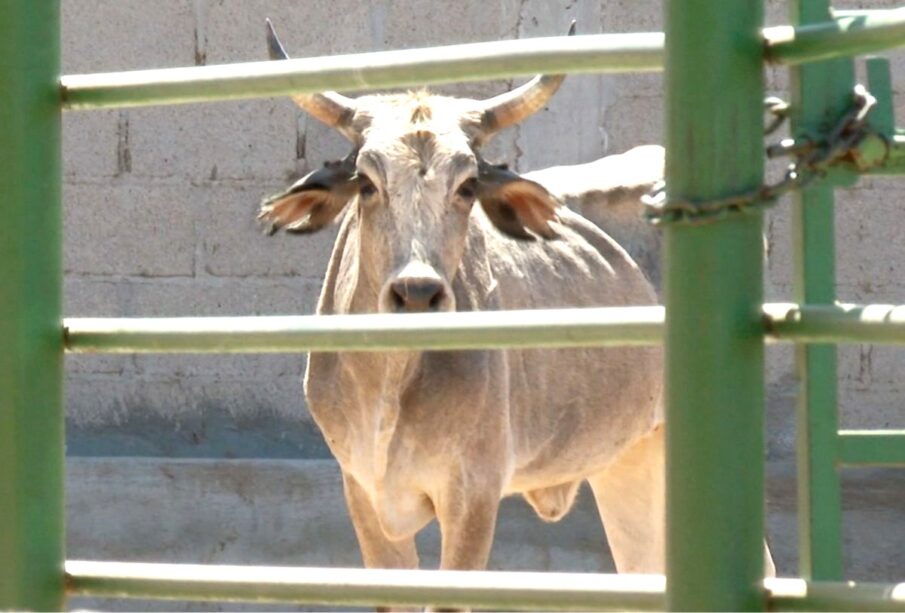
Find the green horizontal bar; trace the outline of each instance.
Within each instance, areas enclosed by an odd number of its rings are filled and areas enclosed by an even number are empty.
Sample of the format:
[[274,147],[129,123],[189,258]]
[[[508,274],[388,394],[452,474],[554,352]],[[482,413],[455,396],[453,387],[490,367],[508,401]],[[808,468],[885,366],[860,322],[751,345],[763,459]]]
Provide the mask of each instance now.
[[[627,346],[654,345],[662,343],[664,315],[663,306],[625,307],[384,315],[138,318],[68,318],[64,320],[65,347],[69,353],[287,353],[309,351],[374,351],[416,349],[459,350],[489,348]],[[792,303],[764,304],[765,340],[811,343],[860,343],[905,344],[905,305],[799,305]]]
[[435,313],[388,315],[225,317],[197,317],[138,319],[72,318],[64,320],[65,343],[67,351],[81,353],[243,353],[355,350],[364,351],[422,348],[450,350],[501,347],[581,347],[605,345],[653,345],[661,342],[664,313],[661,306],[577,309]]
[[69,596],[75,596],[240,602],[364,606],[386,605],[405,606],[469,607],[496,610],[530,609],[535,610],[663,610],[665,578],[654,575],[613,575],[524,572],[422,571],[325,568],[264,567],[68,561],[65,566]]
[[[637,72],[662,70],[664,35],[657,32],[538,38],[288,60],[63,76],[60,83],[63,109],[81,109],[170,104],[284,95],[327,90],[367,90],[529,75],[537,73]],[[797,28],[785,26],[764,29],[767,60],[790,64],[874,51],[905,44],[905,9],[874,11],[865,16],[844,17],[832,23]]]
[[[619,575],[560,573],[474,571],[422,571],[326,568],[272,567],[68,561],[65,565],[68,596],[236,602],[281,603],[351,606],[407,606],[468,607],[498,610],[625,610],[648,611],[662,610],[665,603],[665,579],[658,575]],[[905,611],[905,583],[887,584],[844,582],[810,582],[800,579],[768,579],[764,581],[770,611]]]
[[877,52],[905,45],[905,8],[889,10],[877,10],[854,15],[842,16],[831,22],[797,27],[785,26],[770,27],[764,30],[767,61],[790,65]]
[[769,611],[905,611],[905,583],[891,584],[853,582],[813,582],[800,579],[784,579],[765,579],[765,585],[770,593],[769,604]]
[[[63,109],[82,109],[183,103],[283,95],[330,90],[363,90],[510,77],[537,73],[654,71],[662,69],[663,33],[633,33],[523,39],[372,53],[208,66],[63,76],[61,80]],[[261,49],[265,49],[262,23]]]
[[812,343],[854,343],[905,344],[905,305],[887,305],[881,304],[863,305],[847,304],[825,305],[800,305],[789,303],[764,304],[764,316],[767,335],[777,340]]
[[857,466],[872,466],[905,467],[905,430],[841,430],[838,437],[839,447],[839,460],[841,465],[850,467]]

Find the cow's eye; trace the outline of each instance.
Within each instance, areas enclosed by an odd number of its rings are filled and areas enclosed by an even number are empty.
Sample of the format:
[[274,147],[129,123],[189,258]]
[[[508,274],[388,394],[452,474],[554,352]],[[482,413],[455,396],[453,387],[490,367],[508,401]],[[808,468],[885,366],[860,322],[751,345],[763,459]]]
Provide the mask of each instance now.
[[377,193],[377,189],[373,182],[365,175],[359,173],[359,196],[364,199],[370,198]]
[[460,198],[466,201],[473,201],[476,196],[476,178],[470,178],[462,183],[457,190],[456,195]]

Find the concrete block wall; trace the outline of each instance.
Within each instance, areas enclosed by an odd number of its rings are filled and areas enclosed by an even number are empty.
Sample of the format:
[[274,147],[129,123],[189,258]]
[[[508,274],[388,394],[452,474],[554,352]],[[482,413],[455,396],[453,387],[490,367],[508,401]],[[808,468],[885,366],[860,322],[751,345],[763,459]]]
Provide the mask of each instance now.
[[[260,199],[347,150],[345,141],[282,98],[198,105],[70,113],[64,115],[65,313],[69,316],[149,316],[295,314],[313,312],[333,238],[330,230],[310,237],[264,237],[253,219]],[[434,0],[293,0],[172,0],[161,4],[125,0],[74,0],[63,3],[63,65],[65,74],[264,60],[263,18],[272,17],[291,55],[311,56],[550,35],[563,32],[574,17],[581,33],[662,30],[660,0],[517,0],[445,2]],[[66,400],[69,456],[179,458],[328,458],[327,452],[307,413],[300,383],[305,361],[303,356],[68,356]],[[488,155],[523,171],[590,160],[641,144],[662,142],[662,75],[570,76],[546,110],[494,140]],[[905,249],[901,241],[902,181],[866,178],[856,187],[838,192],[839,299],[868,302],[905,302]],[[903,350],[865,346],[840,348],[840,392],[842,423],[847,427],[905,427]],[[786,466],[792,454],[794,385],[789,348],[769,349],[769,454]],[[782,300],[791,296],[788,202],[768,215],[767,299]],[[509,89],[517,80],[442,86],[440,92],[486,98]],[[905,54],[892,55],[898,117],[905,118]],[[768,89],[782,96],[788,83],[783,70],[768,70]],[[769,0],[768,23],[785,23],[784,2]],[[778,488],[779,504],[790,505],[793,488]],[[872,8],[899,5],[897,0],[862,2]]]

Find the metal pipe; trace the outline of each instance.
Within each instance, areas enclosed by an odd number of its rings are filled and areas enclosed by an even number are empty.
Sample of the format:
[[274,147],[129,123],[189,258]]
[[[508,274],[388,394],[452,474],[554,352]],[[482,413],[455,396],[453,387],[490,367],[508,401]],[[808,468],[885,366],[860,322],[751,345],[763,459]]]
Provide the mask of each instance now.
[[780,340],[813,343],[850,343],[905,344],[905,305],[889,305],[877,304],[865,305],[845,304],[823,305],[802,305],[778,303],[764,305],[765,323],[769,335]]
[[[65,566],[67,591],[71,596],[237,602],[362,606],[386,605],[407,606],[469,607],[491,609],[578,610],[663,610],[665,583],[662,575],[603,575],[599,574],[469,571],[416,571],[361,569],[159,564],[84,561],[67,561]],[[800,579],[764,579],[764,588],[771,611],[841,611],[846,610],[905,611],[905,583],[895,584],[810,582]]]
[[629,72],[658,70],[662,67],[663,33],[632,33],[539,38],[466,44],[416,49],[262,62],[65,76],[61,78],[63,109],[80,109],[169,104],[309,93],[327,90],[367,90],[508,77],[538,73]]
[[434,314],[256,317],[201,317],[138,319],[69,318],[64,321],[65,344],[68,351],[78,353],[215,353],[327,351],[376,351],[419,348],[444,349],[469,349],[503,347],[576,347],[606,345],[652,345],[661,342],[663,307],[651,306],[552,310],[465,312]]
[[777,611],[905,611],[905,583],[891,584],[852,582],[812,582],[801,579],[781,578],[765,579],[765,586],[769,593],[769,610]]
[[872,466],[895,467],[905,467],[905,430],[841,430],[838,432],[839,462],[842,466],[857,467]]
[[267,602],[351,606],[402,606],[469,607],[496,610],[663,610],[665,584],[663,575],[616,575],[526,572],[426,571],[329,568],[306,568],[124,563],[110,562],[68,561],[65,568],[69,595],[76,596],[222,601]]
[[[174,318],[68,318],[64,320],[65,349],[71,353],[277,353],[311,351],[381,351],[399,349],[455,350],[524,347],[569,347],[651,345],[662,343],[664,315],[663,306],[626,307],[454,313],[444,314],[317,316],[180,317]],[[905,344],[905,305],[800,305],[793,303],[770,303],[763,305],[763,321],[766,340],[812,344],[843,343]]]
[[[799,344],[795,348],[795,372],[798,382],[796,405],[796,451],[799,563],[799,575],[808,579],[837,580],[842,579],[841,514],[841,492],[836,463],[838,419],[837,414],[837,348],[833,345]],[[828,181],[817,181],[792,195],[793,300],[803,304],[832,304],[836,299],[834,186]],[[826,117],[840,117],[850,105],[854,81],[854,65],[850,58],[842,58],[796,66],[790,68],[791,134],[795,136],[820,133],[825,127]],[[789,5],[790,22],[797,28],[805,29],[817,24],[831,23],[830,0],[793,0]]]
[[[766,606],[762,584],[764,570],[763,365],[763,328],[759,325],[763,271],[762,213],[728,215],[724,220],[701,225],[674,223],[665,225],[665,360],[667,513],[666,561],[669,610],[762,610]],[[693,204],[752,191],[763,183],[762,76],[762,3],[743,0],[666,2],[666,135],[668,199]],[[700,24],[707,24],[705,36]]]
[[822,60],[878,52],[905,45],[905,8],[888,10],[878,10],[840,16],[836,19],[808,25],[771,27],[764,30],[766,60],[770,62],[793,65]]
[[63,554],[63,463],[62,340],[59,333],[62,288],[60,111],[56,91],[59,72],[59,4],[55,1],[8,0],[0,3],[0,509],[0,610],[64,610],[62,574]]

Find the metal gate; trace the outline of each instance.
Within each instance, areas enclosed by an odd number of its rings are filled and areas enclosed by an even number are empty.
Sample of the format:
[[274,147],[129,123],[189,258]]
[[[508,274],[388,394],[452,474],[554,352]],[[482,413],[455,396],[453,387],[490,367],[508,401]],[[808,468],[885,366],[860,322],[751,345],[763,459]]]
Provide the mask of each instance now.
[[[888,67],[881,59],[869,62],[870,84],[878,102],[863,92],[854,97],[853,56],[905,44],[905,10],[831,13],[825,0],[790,0],[793,26],[761,30],[763,3],[746,0],[673,0],[666,2],[667,32],[538,39],[331,58],[59,77],[59,3],[53,0],[4,0],[0,5],[0,505],[0,608],[52,610],[64,607],[67,595],[354,604],[413,604],[536,609],[905,610],[905,586],[841,582],[839,466],[905,464],[905,431],[837,431],[835,342],[905,343],[905,307],[834,303],[833,189],[864,174],[905,172],[905,135],[893,125]],[[555,72],[660,70],[666,70],[668,196],[654,214],[665,228],[665,306],[557,311],[555,323],[549,313],[458,313],[443,315],[255,318],[61,319],[60,112],[67,110],[194,102],[338,89],[387,87]],[[64,561],[62,364],[64,352],[250,352],[357,349],[644,344],[665,343],[667,420],[667,575],[661,577],[514,573],[263,568]],[[801,579],[763,580],[763,346],[766,339],[796,342],[802,392],[799,407]],[[795,303],[762,305],[762,209],[769,200],[791,186],[795,194]],[[763,189],[762,74],[765,62],[788,66],[792,76],[792,138],[770,152],[796,155],[798,166],[784,186]]]

